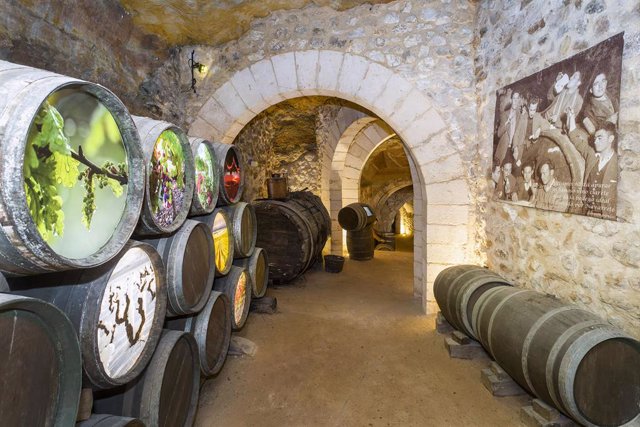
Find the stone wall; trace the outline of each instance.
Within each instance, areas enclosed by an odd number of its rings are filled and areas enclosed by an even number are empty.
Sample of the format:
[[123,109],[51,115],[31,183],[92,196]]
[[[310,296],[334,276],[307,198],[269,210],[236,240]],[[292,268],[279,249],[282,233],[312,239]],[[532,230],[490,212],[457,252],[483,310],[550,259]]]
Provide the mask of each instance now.
[[[88,0],[68,2],[16,1],[0,0],[0,59],[26,65],[101,84],[116,94],[134,114],[158,118],[159,109],[155,104],[156,92],[151,81],[147,85],[143,84],[153,70],[166,62],[171,55],[170,48],[153,35],[145,34],[135,27],[130,16],[117,2]],[[168,74],[167,81],[179,81],[175,67],[163,67],[163,73]],[[161,90],[165,99],[173,99],[167,96],[173,90],[172,86],[163,84]],[[176,111],[178,107],[172,106],[164,109]]]
[[[637,185],[640,180],[640,105],[637,100],[640,89],[640,4],[635,1],[591,0],[514,1],[503,0],[480,3],[476,27],[479,42],[476,65],[478,99],[480,172],[487,177],[478,187],[478,240],[482,245],[479,252],[485,252],[488,265],[518,285],[554,295],[567,302],[574,303],[599,314],[635,336],[640,337],[640,196]],[[575,54],[621,31],[625,32],[619,123],[619,148],[620,178],[618,186],[618,222],[601,220],[580,216],[556,213],[489,201],[485,198],[488,190],[496,90]]]

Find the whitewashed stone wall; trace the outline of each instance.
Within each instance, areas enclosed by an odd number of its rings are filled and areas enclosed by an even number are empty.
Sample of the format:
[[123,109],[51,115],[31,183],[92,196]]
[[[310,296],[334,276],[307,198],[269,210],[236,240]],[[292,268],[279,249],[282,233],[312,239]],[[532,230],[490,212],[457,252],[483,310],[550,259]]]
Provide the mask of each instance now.
[[[481,2],[476,26],[479,42],[476,65],[477,84],[479,99],[479,129],[481,173],[485,178],[478,189],[477,234],[481,252],[486,252],[488,265],[521,286],[552,294],[600,314],[636,337],[640,336],[640,150],[640,3],[634,0],[520,1],[497,0]],[[486,201],[491,152],[496,90],[583,50],[623,30],[626,31],[623,62],[620,114],[618,209],[619,222],[606,221],[580,216],[575,216]]]

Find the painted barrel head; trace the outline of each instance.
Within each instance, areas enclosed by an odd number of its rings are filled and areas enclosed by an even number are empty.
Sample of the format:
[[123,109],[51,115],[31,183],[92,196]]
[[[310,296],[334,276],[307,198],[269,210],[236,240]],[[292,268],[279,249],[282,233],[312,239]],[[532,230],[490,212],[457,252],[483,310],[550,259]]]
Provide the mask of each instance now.
[[96,332],[99,352],[99,357],[105,371],[111,378],[117,378],[127,374],[137,361],[143,352],[152,333],[152,328],[156,307],[157,278],[155,269],[150,258],[146,252],[139,248],[131,248],[122,257],[116,265],[105,288],[100,310],[100,318]]
[[243,270],[240,275],[236,284],[234,296],[233,307],[234,322],[237,326],[242,322],[242,318],[244,313],[246,301],[247,285],[247,276],[246,271]]
[[212,230],[212,236],[214,241],[215,263],[217,271],[223,272],[228,265],[230,256],[230,241],[231,237],[229,231],[229,227],[225,215],[219,212],[215,214]]
[[43,103],[31,124],[25,149],[23,172],[26,201],[31,216],[42,239],[59,255],[72,259],[80,259],[92,255],[105,245],[113,235],[126,209],[128,174],[127,154],[122,135],[113,115],[99,99],[77,86],[68,86],[51,94]]
[[212,156],[210,151],[205,144],[199,144],[195,156],[195,176],[196,194],[201,205],[206,211],[213,207],[217,189],[214,174],[214,159]]
[[240,162],[235,151],[236,150],[228,149],[225,159],[223,175],[224,179],[224,185],[225,191],[229,199],[235,201],[238,197],[241,184],[241,177]]
[[155,142],[153,153],[150,161],[148,183],[149,198],[152,212],[155,222],[161,226],[168,227],[173,223],[178,215],[182,210],[186,183],[185,170],[185,158],[183,147],[177,134],[171,130],[164,130]]

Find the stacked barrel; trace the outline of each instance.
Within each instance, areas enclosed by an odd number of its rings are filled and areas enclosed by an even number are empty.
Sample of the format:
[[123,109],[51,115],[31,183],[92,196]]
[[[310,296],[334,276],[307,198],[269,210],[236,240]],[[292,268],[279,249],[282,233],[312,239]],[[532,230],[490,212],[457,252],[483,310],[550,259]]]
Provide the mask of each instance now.
[[563,303],[552,297],[535,291],[516,288],[503,278],[487,269],[471,265],[458,265],[444,270],[437,276],[434,285],[434,294],[444,316],[451,325],[478,340],[502,368],[527,391],[556,408],[579,423],[588,426],[612,426],[635,425],[640,422],[640,371],[640,342],[588,311]]
[[0,212],[4,219],[0,235],[0,269],[8,279],[0,275],[0,393],[13,398],[0,400],[1,419],[5,425],[73,425],[77,420],[81,389],[93,390],[93,416],[79,420],[85,425],[139,425],[180,426],[193,424],[201,376],[208,377],[220,371],[227,355],[232,326],[239,329],[246,319],[252,290],[256,296],[264,295],[268,271],[265,251],[255,247],[255,217],[251,206],[240,202],[243,187],[241,155],[235,147],[188,136],[178,125],[131,115],[114,94],[99,85],[0,60],[0,154],[1,160]]

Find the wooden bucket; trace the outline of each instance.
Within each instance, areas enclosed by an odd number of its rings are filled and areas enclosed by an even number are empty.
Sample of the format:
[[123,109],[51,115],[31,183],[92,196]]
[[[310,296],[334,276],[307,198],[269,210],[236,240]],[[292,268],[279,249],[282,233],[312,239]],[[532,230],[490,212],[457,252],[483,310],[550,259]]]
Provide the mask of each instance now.
[[155,352],[147,368],[142,375],[125,387],[94,393],[94,411],[100,413],[109,413],[122,416],[138,418],[147,426],[168,427],[189,426],[193,425],[198,402],[200,373],[197,344],[192,334],[180,331],[164,330]]
[[211,232],[214,244],[215,277],[220,277],[226,275],[231,268],[234,256],[234,240],[231,220],[225,211],[218,207],[210,214],[206,216],[195,217],[194,220],[201,222],[207,225]]
[[37,299],[9,294],[0,294],[0,368],[0,396],[0,413],[2,417],[2,424],[8,426],[53,426],[74,425],[79,404],[82,382],[82,364],[79,346],[74,329],[68,318],[55,306]]
[[186,132],[171,123],[135,116],[133,118],[139,131],[145,160],[146,174],[145,197],[139,223],[135,231],[137,236],[149,236],[167,234],[175,231],[184,223],[190,210],[194,194],[195,172],[192,150]]
[[252,293],[252,297],[259,298],[263,297],[266,293],[268,285],[269,275],[268,261],[267,252],[262,248],[256,247],[251,256],[247,258],[240,258],[234,259],[233,264],[237,266],[245,269],[248,273],[251,284]]
[[144,164],[137,131],[127,109],[113,93],[99,85],[37,69],[0,61],[0,155],[2,162],[0,169],[0,216],[4,219],[0,234],[0,270],[12,275],[25,275],[96,266],[108,260],[120,252],[135,228],[143,201]]
[[245,173],[245,166],[242,154],[236,146],[229,144],[225,144],[213,142],[213,144],[220,172],[218,205],[221,206],[234,204],[240,201],[244,191]]
[[166,311],[165,271],[160,256],[151,245],[130,241],[116,258],[101,266],[90,269],[44,275],[37,278],[17,278],[10,280],[11,290],[16,293],[49,301],[68,315],[77,333],[82,353],[85,381],[97,388],[111,388],[131,381],[141,373],[149,361],[159,338]]
[[214,283],[214,290],[226,294],[230,301],[231,305],[231,322],[232,330],[236,331],[242,328],[248,316],[251,299],[251,287],[248,275],[245,269],[236,266],[232,266],[230,272],[225,276],[216,279]]
[[255,248],[257,235],[256,216],[255,211],[253,206],[244,202],[239,202],[233,205],[220,208],[225,211],[231,220],[234,242],[234,258],[243,258],[251,256]]
[[212,235],[207,225],[197,221],[187,220],[177,232],[169,237],[146,240],[144,241],[155,247],[162,257],[166,269],[168,301],[167,308],[167,316],[177,316],[195,313],[201,310],[207,302],[215,275],[214,246]]
[[213,145],[210,141],[201,138],[189,137],[194,161],[194,168],[195,172],[194,181],[194,194],[189,214],[192,216],[210,214],[215,208],[217,203],[219,191],[220,172],[218,162]]
[[167,320],[165,325],[168,329],[185,331],[193,334],[198,345],[200,362],[200,368],[202,376],[207,377],[213,376],[221,370],[226,358],[229,346],[231,334],[231,306],[230,301],[226,294],[213,290],[206,305],[201,312],[196,315]]

